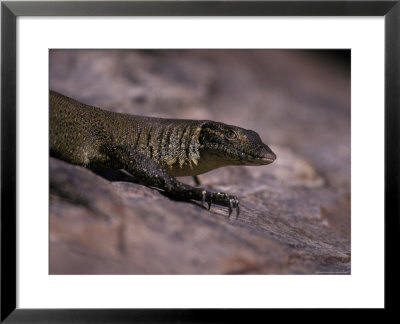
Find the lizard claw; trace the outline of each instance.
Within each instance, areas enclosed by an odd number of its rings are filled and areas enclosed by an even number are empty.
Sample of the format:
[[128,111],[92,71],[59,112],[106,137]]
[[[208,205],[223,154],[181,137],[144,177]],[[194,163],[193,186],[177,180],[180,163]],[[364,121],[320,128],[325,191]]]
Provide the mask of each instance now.
[[239,217],[240,211],[240,203],[241,202],[237,201],[236,208],[236,219],[240,218]]
[[239,200],[234,196],[229,195],[225,193],[223,193],[217,192],[219,193],[207,192],[206,190],[202,190],[201,193],[201,204],[204,208],[205,206],[206,201],[208,205],[208,210],[210,210],[212,202],[218,205],[226,206],[228,207],[229,215],[228,217],[230,217],[234,209],[236,210],[236,220],[239,216],[240,211],[240,207]]
[[[206,192],[204,189],[202,192],[202,206],[204,206],[206,199]],[[210,208],[210,203],[207,204],[209,204],[209,208],[208,209]]]
[[232,200],[234,199],[229,199],[229,204],[228,209],[229,207],[229,213],[228,217],[230,217],[233,209],[233,207]]
[[[202,192],[202,204],[203,208],[206,201],[206,196],[207,192],[208,191],[204,190]],[[211,205],[211,201],[207,201],[208,206],[208,210],[210,210]]]

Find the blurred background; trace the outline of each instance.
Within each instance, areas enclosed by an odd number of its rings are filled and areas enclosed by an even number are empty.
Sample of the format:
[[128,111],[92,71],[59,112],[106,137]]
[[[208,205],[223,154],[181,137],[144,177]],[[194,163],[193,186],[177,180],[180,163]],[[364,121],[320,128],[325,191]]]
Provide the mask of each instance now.
[[[350,50],[50,50],[50,88],[84,103],[117,112],[167,118],[209,119],[254,130],[277,155],[277,159],[272,165],[255,167],[234,166],[218,169],[199,176],[203,187],[236,195],[242,201],[240,219],[228,218],[226,208],[214,205],[209,212],[195,204],[173,201],[156,191],[135,183],[135,179],[122,172],[100,174],[50,158],[50,274],[328,274],[333,273],[350,274],[350,133]],[[179,178],[184,182],[194,184],[191,178]]]

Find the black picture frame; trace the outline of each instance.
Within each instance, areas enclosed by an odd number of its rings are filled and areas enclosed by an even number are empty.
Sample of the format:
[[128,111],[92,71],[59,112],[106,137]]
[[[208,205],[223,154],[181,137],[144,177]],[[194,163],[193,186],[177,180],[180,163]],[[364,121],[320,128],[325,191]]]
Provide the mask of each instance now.
[[394,309],[394,301],[388,296],[395,296],[398,280],[395,271],[396,267],[390,265],[394,256],[399,255],[397,250],[400,224],[399,217],[399,161],[400,149],[399,145],[400,71],[400,0],[394,1],[153,1],[149,2],[143,1],[62,2],[56,1],[21,2],[5,1],[1,3],[1,243],[1,322],[10,323],[83,323],[94,322],[111,323],[152,322],[173,322],[177,323],[196,322],[234,322],[239,312],[246,312],[248,316],[261,316],[265,310],[205,310],[127,309],[16,309],[16,161],[16,19],[20,16],[384,16],[385,22],[385,251],[385,309]]

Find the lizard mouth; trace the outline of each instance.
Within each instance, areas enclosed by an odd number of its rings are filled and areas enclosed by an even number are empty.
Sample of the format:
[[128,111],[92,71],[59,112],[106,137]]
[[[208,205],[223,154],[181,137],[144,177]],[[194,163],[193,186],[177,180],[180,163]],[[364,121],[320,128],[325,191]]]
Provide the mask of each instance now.
[[266,164],[267,164],[271,163],[275,161],[277,157],[275,153],[266,145],[264,143],[264,146],[262,152],[262,161],[266,162]]
[[261,161],[265,162],[265,164],[269,164],[275,161],[276,159],[276,155],[272,151],[267,153],[261,158]]
[[242,152],[241,154],[243,158],[242,161],[248,162],[244,164],[253,165],[266,165],[271,163],[275,161],[277,157],[275,153],[266,145],[265,146],[261,148],[261,152],[257,152],[257,155],[253,155],[247,154]]
[[276,156],[272,151],[267,153],[261,152],[263,153],[262,155],[258,154],[257,155],[257,156],[249,154],[245,152],[240,152],[238,153],[239,159],[237,159],[236,155],[233,160],[234,164],[243,165],[266,165],[271,163],[275,161],[276,157]]
[[272,151],[267,145],[261,146],[256,150],[250,152],[238,149],[232,149],[232,147],[222,145],[215,144],[207,146],[207,150],[209,154],[215,158],[217,157],[222,160],[229,161],[228,165],[244,165],[253,166],[266,165],[271,163],[275,161],[276,155]]
[[275,158],[269,157],[256,157],[248,155],[245,160],[240,161],[245,163],[243,164],[252,165],[266,165],[271,163],[275,161]]

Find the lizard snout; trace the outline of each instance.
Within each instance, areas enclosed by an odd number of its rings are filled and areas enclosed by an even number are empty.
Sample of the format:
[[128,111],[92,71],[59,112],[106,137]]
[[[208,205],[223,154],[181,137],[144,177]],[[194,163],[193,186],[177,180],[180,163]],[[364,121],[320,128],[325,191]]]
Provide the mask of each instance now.
[[271,163],[276,160],[276,155],[268,146],[264,144],[264,146],[262,148],[262,160],[267,163],[264,164],[268,164]]

